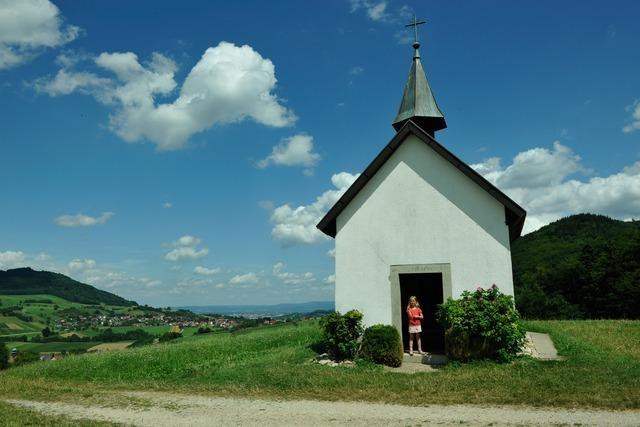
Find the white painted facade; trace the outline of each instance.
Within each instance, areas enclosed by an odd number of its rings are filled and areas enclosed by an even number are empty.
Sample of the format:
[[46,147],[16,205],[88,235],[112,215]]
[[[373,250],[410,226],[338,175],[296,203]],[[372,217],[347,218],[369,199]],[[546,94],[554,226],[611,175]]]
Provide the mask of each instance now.
[[336,220],[336,273],[335,294],[336,310],[343,312],[356,308],[364,313],[364,322],[367,326],[379,323],[399,325],[401,313],[399,290],[394,288],[390,275],[392,266],[414,265],[449,264],[451,285],[444,297],[458,297],[463,290],[474,290],[479,286],[490,286],[495,283],[503,293],[513,295],[509,232],[505,219],[505,209],[502,204],[413,134],[408,134],[407,138],[339,215]]

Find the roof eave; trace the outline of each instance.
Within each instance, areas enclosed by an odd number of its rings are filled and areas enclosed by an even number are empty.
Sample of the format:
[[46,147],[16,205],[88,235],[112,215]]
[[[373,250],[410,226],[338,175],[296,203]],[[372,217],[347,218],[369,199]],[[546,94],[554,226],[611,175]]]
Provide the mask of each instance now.
[[391,156],[410,132],[415,135],[447,160],[502,204],[505,208],[505,221],[509,228],[510,241],[512,242],[520,236],[527,212],[514,201],[439,143],[428,133],[409,119],[363,172],[319,222],[316,226],[319,230],[328,235],[335,238],[337,231],[336,220],[338,216],[370,179]]

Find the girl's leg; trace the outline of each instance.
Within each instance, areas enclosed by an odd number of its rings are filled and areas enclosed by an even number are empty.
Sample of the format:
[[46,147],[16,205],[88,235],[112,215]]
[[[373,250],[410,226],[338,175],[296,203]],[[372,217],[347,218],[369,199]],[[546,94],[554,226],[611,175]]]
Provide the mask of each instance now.
[[416,334],[417,338],[418,347],[418,351],[421,355],[423,353],[421,343],[421,333],[418,333]]
[[413,347],[414,335],[413,333],[409,333],[409,352],[411,356],[413,353]]

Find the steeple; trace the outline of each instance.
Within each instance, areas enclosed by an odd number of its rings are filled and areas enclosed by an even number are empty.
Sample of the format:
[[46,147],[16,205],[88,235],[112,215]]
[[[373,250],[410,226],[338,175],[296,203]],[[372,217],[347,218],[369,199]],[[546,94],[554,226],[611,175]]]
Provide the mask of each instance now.
[[433,137],[435,131],[443,129],[447,127],[443,114],[438,107],[428,82],[420,60],[420,55],[419,50],[420,44],[417,37],[417,26],[424,23],[424,21],[417,21],[414,15],[414,22],[405,26],[410,27],[414,27],[414,41],[413,45],[414,51],[412,66],[405,86],[402,101],[397,115],[393,123],[393,127],[398,131],[402,128],[406,121],[411,120]]

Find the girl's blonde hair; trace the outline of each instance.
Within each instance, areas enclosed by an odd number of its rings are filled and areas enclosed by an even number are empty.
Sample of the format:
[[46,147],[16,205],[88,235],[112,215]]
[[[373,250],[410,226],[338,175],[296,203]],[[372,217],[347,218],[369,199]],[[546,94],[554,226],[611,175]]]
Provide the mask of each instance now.
[[418,301],[416,296],[411,296],[409,299],[409,305],[411,305],[411,302],[414,301],[416,307],[420,307],[420,305]]

